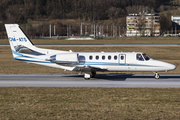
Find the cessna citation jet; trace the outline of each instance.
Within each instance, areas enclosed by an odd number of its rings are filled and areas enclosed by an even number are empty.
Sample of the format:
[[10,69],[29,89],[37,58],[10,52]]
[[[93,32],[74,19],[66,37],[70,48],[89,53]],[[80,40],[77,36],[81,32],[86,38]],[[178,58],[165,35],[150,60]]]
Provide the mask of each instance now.
[[155,74],[155,78],[159,80],[159,76],[158,72],[168,71],[176,69],[176,66],[172,64],[166,62],[155,60],[149,57],[147,54],[139,52],[81,52],[63,51],[46,49],[42,49],[34,46],[33,44],[23,32],[19,26],[18,24],[5,24],[5,26],[14,59],[27,62],[51,67],[58,68],[71,71],[76,71],[85,72],[84,77],[85,79],[89,79],[95,77],[97,71],[111,71],[115,72],[120,71],[120,72],[137,71],[143,72],[147,71],[154,72]]

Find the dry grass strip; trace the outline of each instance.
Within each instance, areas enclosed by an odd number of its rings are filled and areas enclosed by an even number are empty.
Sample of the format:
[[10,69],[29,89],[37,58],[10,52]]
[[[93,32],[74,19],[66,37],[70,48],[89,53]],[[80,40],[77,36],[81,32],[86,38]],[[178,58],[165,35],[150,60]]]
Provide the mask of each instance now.
[[167,88],[163,89],[147,88],[88,88],[41,88],[12,87],[8,88],[0,88],[0,119],[4,120],[7,119],[14,119],[18,120],[31,119],[45,120],[60,119],[64,119],[69,120],[76,119],[80,120],[93,119],[124,120],[135,120],[139,119],[148,120],[172,120],[176,120],[180,119],[180,89]]
[[[125,38],[109,39],[105,39],[89,40],[74,40],[72,41],[59,38],[60,39],[31,39],[31,41],[35,44],[180,44],[180,42],[179,37],[171,37],[167,38],[161,37],[152,37],[154,38],[148,37],[127,37],[129,38]],[[0,39],[0,44],[9,44],[8,39]]]

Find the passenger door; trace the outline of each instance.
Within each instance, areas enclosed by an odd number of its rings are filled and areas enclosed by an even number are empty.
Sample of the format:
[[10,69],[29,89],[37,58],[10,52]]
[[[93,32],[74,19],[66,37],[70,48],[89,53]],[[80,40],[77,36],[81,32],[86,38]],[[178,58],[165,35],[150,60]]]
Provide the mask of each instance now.
[[126,54],[119,54],[119,64],[121,65],[125,65],[126,63]]

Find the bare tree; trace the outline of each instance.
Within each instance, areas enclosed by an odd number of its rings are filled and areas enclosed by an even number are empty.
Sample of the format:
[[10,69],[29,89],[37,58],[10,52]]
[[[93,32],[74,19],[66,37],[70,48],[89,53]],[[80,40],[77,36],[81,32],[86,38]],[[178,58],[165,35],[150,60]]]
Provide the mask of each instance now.
[[151,29],[149,30],[151,30],[150,34],[152,34],[149,36],[154,36],[154,17],[153,13],[154,15],[154,10],[152,8],[151,13]]
[[109,18],[113,21],[114,24],[117,24],[119,16],[120,10],[120,8],[112,7],[108,9],[108,14]]
[[172,23],[171,20],[171,13],[169,12],[166,14],[160,14],[160,29],[162,33],[166,32],[167,30],[171,30]]
[[144,10],[138,18],[138,21],[137,25],[138,29],[140,32],[140,36],[145,36],[145,19],[146,21]]

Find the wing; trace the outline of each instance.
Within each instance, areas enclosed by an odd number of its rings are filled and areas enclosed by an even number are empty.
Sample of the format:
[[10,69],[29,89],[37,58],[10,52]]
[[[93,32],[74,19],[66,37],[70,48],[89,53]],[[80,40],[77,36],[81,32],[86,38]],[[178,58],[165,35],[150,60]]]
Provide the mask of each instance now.
[[75,71],[107,71],[108,69],[104,67],[98,66],[94,66],[96,65],[92,66],[94,65],[79,65],[75,67],[74,70]]

